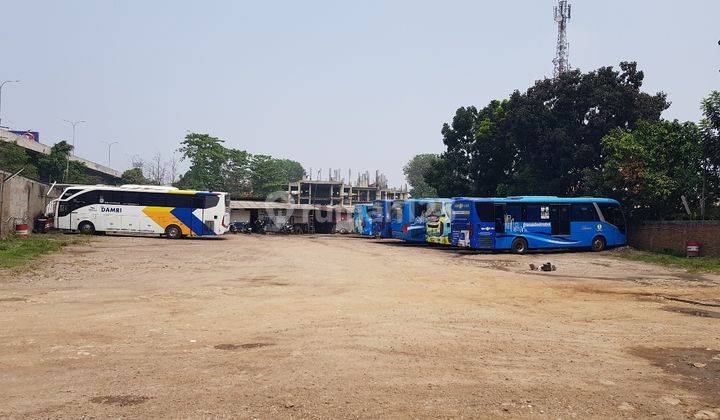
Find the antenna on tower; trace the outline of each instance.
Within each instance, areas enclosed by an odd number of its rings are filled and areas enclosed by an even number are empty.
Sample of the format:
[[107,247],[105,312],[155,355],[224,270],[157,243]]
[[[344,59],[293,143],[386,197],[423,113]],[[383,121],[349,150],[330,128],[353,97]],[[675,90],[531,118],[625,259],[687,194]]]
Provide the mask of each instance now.
[[554,7],[554,19],[558,26],[558,35],[557,40],[556,55],[553,61],[554,67],[554,77],[557,77],[569,70],[569,43],[567,39],[567,27],[568,21],[571,17],[571,5],[565,0],[558,0],[558,6]]

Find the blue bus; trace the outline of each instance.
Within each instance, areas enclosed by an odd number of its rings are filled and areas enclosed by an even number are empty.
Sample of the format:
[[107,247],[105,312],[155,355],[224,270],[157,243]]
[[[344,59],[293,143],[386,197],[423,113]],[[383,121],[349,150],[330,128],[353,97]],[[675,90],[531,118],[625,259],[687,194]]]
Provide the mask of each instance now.
[[373,235],[382,238],[392,238],[391,229],[391,207],[394,200],[384,199],[374,200],[373,207],[373,212],[372,216],[373,222]]
[[533,249],[589,248],[594,251],[601,251],[609,247],[627,245],[625,217],[618,202],[607,198],[564,198],[548,196],[528,196],[524,197],[492,198],[457,198],[453,200],[451,242],[456,246],[487,250],[508,250],[521,254]]
[[400,239],[407,242],[416,243],[426,243],[426,213],[428,204],[434,200],[426,199],[408,199],[406,200],[394,200],[391,207],[391,233],[393,238]]
[[353,217],[354,221],[355,233],[365,236],[372,236],[372,204],[357,204],[354,208]]
[[426,241],[430,243],[446,245],[451,245],[451,228],[452,206],[453,199],[438,199],[428,204],[426,220]]

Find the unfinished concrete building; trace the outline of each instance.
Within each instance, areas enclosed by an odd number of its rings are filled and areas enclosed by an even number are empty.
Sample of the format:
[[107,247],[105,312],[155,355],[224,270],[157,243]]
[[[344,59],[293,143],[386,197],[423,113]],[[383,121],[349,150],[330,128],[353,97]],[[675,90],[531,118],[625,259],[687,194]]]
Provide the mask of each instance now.
[[[316,179],[307,178],[288,184],[288,192],[291,202],[298,204],[327,205],[352,205],[360,203],[369,203],[377,199],[407,199],[407,188],[389,188],[385,176],[376,171],[375,177],[372,181],[368,172],[361,173],[354,184],[346,181],[340,177],[340,170],[329,171],[327,180],[321,180],[318,173]],[[312,178],[312,169],[310,173]]]

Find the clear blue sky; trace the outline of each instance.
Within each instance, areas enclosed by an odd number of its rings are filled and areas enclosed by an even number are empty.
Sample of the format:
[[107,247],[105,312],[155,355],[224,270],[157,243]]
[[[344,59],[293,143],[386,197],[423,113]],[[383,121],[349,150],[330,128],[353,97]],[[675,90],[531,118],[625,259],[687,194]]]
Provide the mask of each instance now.
[[[17,129],[39,130],[44,144],[70,137],[70,129],[61,119],[88,120],[77,132],[77,154],[104,163],[107,149],[100,140],[115,140],[112,167],[127,168],[131,154],[148,158],[159,151],[168,159],[187,131],[206,132],[226,140],[228,146],[298,160],[307,168],[342,168],[346,177],[347,168],[385,171],[392,184],[403,184],[402,165],[416,153],[443,151],[439,129],[459,105],[485,105],[490,99],[506,97],[513,89],[525,89],[538,79],[551,74],[557,29],[552,19],[553,0],[503,1],[284,1],[42,1],[2,2],[0,32],[0,79],[21,79],[22,85],[7,85],[3,92],[3,123]],[[665,117],[698,120],[700,99],[713,89],[720,89],[720,1],[620,0],[575,0],[569,31],[572,66],[587,70],[635,59],[646,74],[646,91],[665,90],[673,104]]]

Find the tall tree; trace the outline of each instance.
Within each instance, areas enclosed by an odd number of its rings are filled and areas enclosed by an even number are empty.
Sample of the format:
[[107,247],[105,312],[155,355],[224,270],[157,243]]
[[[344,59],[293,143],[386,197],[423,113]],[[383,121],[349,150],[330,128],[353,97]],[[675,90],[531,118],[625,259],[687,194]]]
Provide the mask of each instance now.
[[88,182],[87,169],[84,163],[69,160],[73,147],[65,141],[60,141],[51,147],[50,154],[41,156],[38,160],[38,172],[41,180],[51,182],[80,183],[84,183]]
[[585,74],[578,70],[567,72],[556,78],[540,80],[524,92],[515,91],[507,101],[493,101],[478,112],[475,107],[462,107],[457,110],[451,125],[444,124],[442,132],[446,150],[428,177],[428,182],[442,195],[458,196],[471,194],[481,196],[515,194],[543,194],[574,195],[586,193],[582,176],[586,169],[598,169],[602,163],[602,138],[616,128],[632,130],[640,120],[658,122],[661,114],[669,105],[663,93],[651,95],[641,91],[644,75],[634,63],[622,62],[619,71],[607,66]]
[[[717,203],[720,198],[720,91],[713,91],[708,97],[702,101],[703,117],[700,123],[700,127],[702,134],[702,152],[703,186],[704,204],[709,205],[713,203]],[[717,216],[720,216],[720,210],[714,209],[718,212]]]
[[228,158],[222,170],[223,172],[222,176],[224,181],[224,185],[223,189],[228,192],[233,196],[238,198],[250,195],[252,191],[252,183],[250,177],[250,163],[251,155],[245,151],[234,149],[228,150]]
[[421,154],[415,156],[404,166],[403,171],[410,186],[409,194],[413,197],[419,198],[422,197],[437,197],[437,190],[426,182],[434,166],[440,162],[440,157],[435,154]]
[[473,183],[470,172],[471,167],[470,150],[474,142],[474,133],[478,112],[474,106],[458,108],[451,124],[444,123],[441,131],[446,150],[440,157],[440,160],[434,163],[432,168],[429,172],[427,181],[430,186],[434,187],[439,195],[448,197],[468,195],[472,190]]
[[182,160],[188,160],[190,163],[190,167],[186,173],[180,178],[176,185],[182,188],[200,190],[219,191],[224,187],[223,168],[226,164],[229,156],[229,150],[223,146],[224,141],[206,134],[189,133],[182,142],[178,150],[182,155]]
[[477,196],[484,196],[507,195],[511,179],[513,163],[515,156],[514,143],[505,135],[506,113],[505,108],[508,102],[495,100],[478,112],[477,118],[474,128],[474,141],[470,147],[470,177],[473,183],[472,193]]
[[640,91],[644,75],[634,63],[622,62],[618,72],[611,67],[604,67],[590,73],[582,73],[578,70],[566,73],[557,78],[540,80],[524,94],[516,92],[511,96],[507,106],[507,134],[517,148],[515,191],[523,193],[550,194],[584,194],[581,182],[583,171],[588,168],[597,168],[601,163],[602,138],[615,128],[633,129],[639,120],[658,121],[662,112],[669,106],[664,93],[650,95]]

